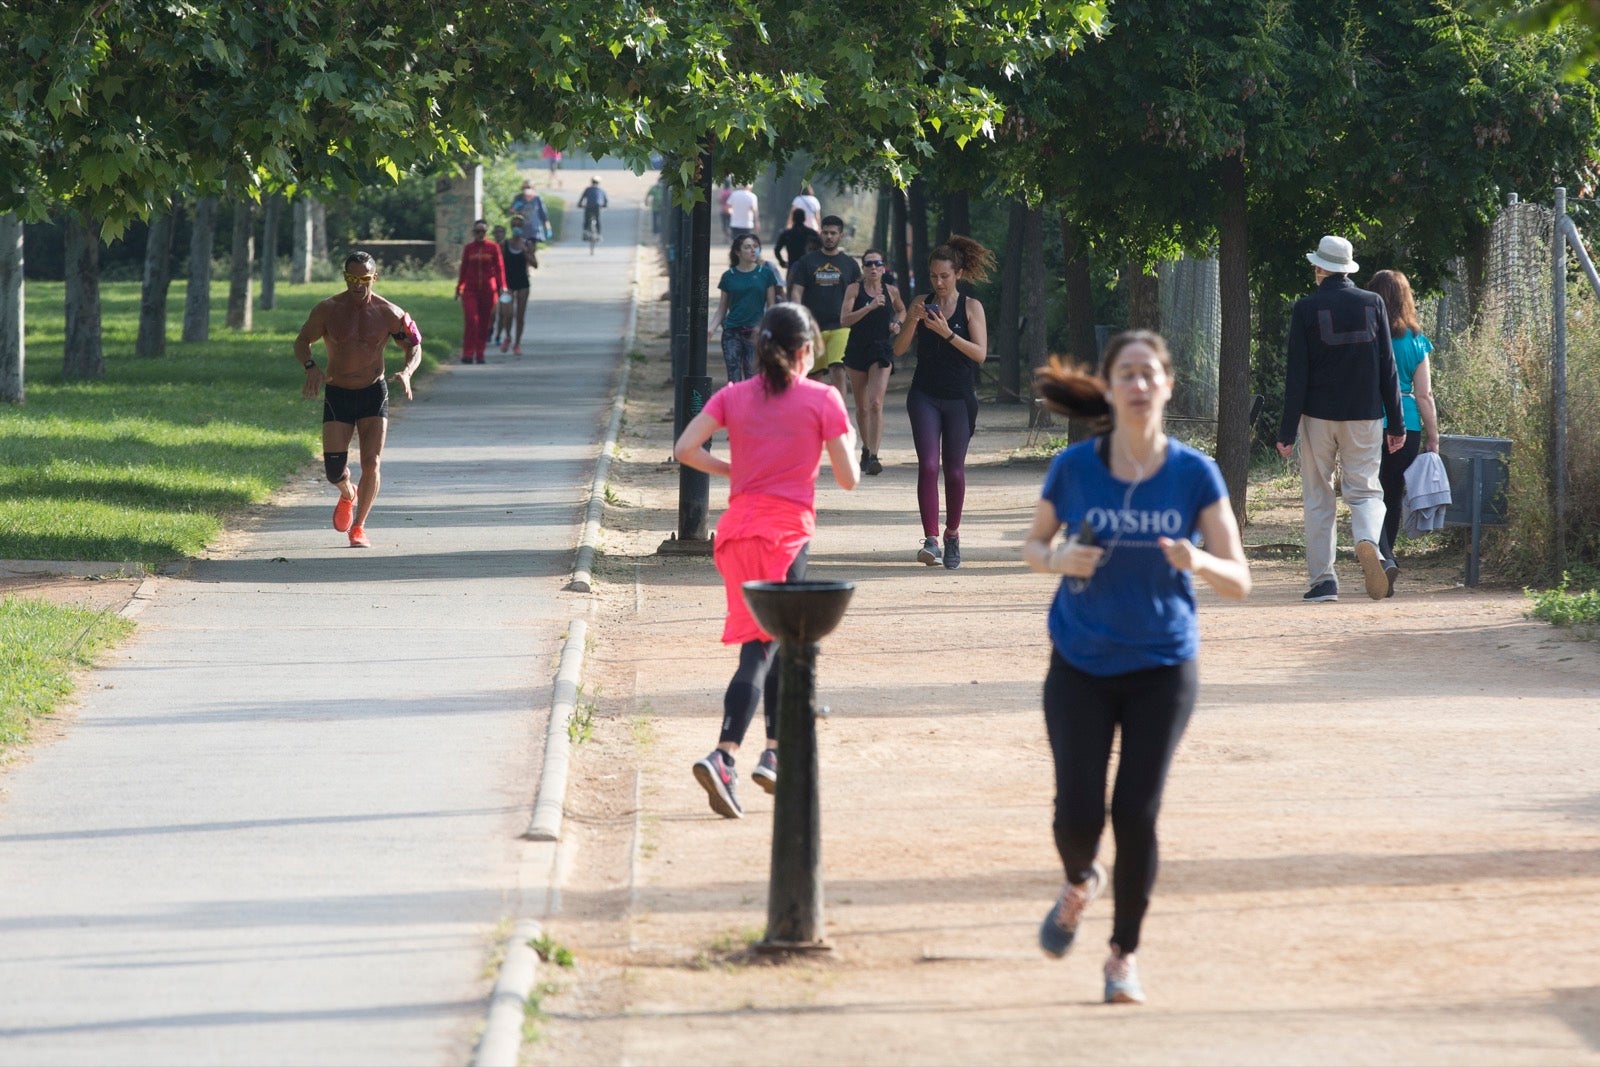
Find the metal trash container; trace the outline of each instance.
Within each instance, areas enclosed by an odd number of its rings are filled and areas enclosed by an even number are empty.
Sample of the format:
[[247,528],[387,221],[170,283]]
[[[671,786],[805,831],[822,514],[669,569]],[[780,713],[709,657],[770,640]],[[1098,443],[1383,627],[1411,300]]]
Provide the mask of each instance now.
[[1445,525],[1466,526],[1471,529],[1465,585],[1476,586],[1479,580],[1481,527],[1491,525],[1505,525],[1508,520],[1509,463],[1512,445],[1511,439],[1441,434],[1439,450],[1450,486],[1452,501],[1445,513]]

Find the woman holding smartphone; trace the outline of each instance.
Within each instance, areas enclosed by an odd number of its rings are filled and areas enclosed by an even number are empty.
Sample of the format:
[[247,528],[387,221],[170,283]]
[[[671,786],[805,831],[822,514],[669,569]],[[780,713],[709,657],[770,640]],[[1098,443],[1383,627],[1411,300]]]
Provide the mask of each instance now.
[[[1065,872],[1065,885],[1041,924],[1037,941],[1045,955],[1060,959],[1073,944],[1084,911],[1103,889],[1107,874],[1096,858],[1106,816],[1106,785],[1114,738],[1121,732],[1110,812],[1116,849],[1111,950],[1104,965],[1104,1000],[1109,1003],[1144,1003],[1134,957],[1158,869],[1156,823],[1168,771],[1196,700],[1198,637],[1192,580],[1197,577],[1230,600],[1246,597],[1252,582],[1222,476],[1212,459],[1164,434],[1164,411],[1172,391],[1172,366],[1165,342],[1152,331],[1119,333],[1108,342],[1097,376],[1055,362],[1035,374],[1036,389],[1048,407],[1063,414],[1101,420],[1107,432],[1059,452],[1050,466],[1022,554],[1031,570],[1062,576],[1047,618],[1052,647],[1042,703],[1056,778],[1053,836]],[[1063,527],[1073,536],[1055,543]]]
[[[994,254],[970,236],[953,235],[930,254],[928,274],[933,293],[913,302],[893,344],[894,357],[904,356],[915,343],[918,360],[906,401],[918,463],[918,503],[924,538],[916,559],[927,565],[957,569],[961,563],[959,531],[965,492],[965,459],[977,419],[977,367],[987,359],[987,327],[983,304],[959,291],[956,284],[963,279],[982,284],[995,264]],[[941,551],[939,523],[939,483],[942,463],[947,511]]]

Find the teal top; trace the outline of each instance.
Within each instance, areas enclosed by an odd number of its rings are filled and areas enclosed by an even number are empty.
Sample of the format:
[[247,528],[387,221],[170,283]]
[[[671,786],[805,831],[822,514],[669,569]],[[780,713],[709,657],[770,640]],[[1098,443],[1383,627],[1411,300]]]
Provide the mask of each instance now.
[[1413,380],[1417,370],[1433,349],[1431,342],[1422,333],[1408,330],[1403,334],[1393,338],[1392,345],[1400,387],[1403,420],[1405,429],[1409,431],[1421,431],[1423,427],[1413,391]]

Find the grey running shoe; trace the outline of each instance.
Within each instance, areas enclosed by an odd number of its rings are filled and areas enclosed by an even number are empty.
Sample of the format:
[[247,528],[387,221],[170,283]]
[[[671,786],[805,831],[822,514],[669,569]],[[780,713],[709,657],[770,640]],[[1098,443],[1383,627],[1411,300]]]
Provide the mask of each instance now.
[[1140,983],[1134,954],[1122,954],[1114,947],[1104,965],[1104,1003],[1143,1004],[1146,999]]
[[952,570],[960,568],[961,562],[960,544],[958,535],[946,535],[943,540],[943,562],[945,567]]
[[1041,950],[1050,958],[1062,958],[1073,944],[1082,915],[1088,906],[1101,892],[1106,880],[1105,868],[1098,862],[1092,865],[1090,878],[1081,885],[1067,885],[1041,924],[1038,937]]
[[1366,540],[1356,543],[1355,554],[1362,567],[1366,592],[1373,601],[1385,599],[1390,588],[1384,559],[1376,544]]
[[1336,582],[1330,579],[1317,584],[1303,595],[1303,602],[1330,602],[1338,600],[1338,590]]
[[770,748],[763,750],[756,767],[751,773],[752,780],[761,788],[770,795],[775,795],[778,769],[777,750]]
[[736,773],[723,750],[714,749],[710,754],[693,765],[694,776],[706,791],[712,810],[726,818],[743,818],[743,809],[737,798],[735,789]]
[[917,560],[928,566],[937,566],[941,561],[941,552],[938,540],[933,537],[926,537],[917,554]]

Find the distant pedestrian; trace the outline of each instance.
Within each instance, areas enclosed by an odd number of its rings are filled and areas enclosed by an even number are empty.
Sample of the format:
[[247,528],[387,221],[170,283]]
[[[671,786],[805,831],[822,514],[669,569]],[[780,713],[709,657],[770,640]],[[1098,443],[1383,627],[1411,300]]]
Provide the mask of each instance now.
[[[917,497],[924,539],[916,558],[928,566],[942,565],[951,570],[961,567],[959,532],[965,497],[965,459],[976,425],[978,368],[987,358],[987,322],[983,304],[957,289],[960,281],[985,283],[995,262],[993,253],[971,237],[953,235],[930,254],[928,265],[931,294],[913,301],[892,346],[895,356],[903,356],[915,346],[917,361],[906,402],[918,464]],[[939,523],[939,484],[942,465],[946,499],[946,519],[941,550]]]
[[463,248],[455,293],[462,305],[463,325],[462,364],[483,364],[486,345],[492,326],[495,304],[499,294],[507,288],[502,253],[499,245],[487,239],[489,230],[486,220],[480,219],[473,224],[473,240]]
[[539,241],[549,239],[551,228],[547,209],[541,197],[535,190],[530,180],[524,180],[521,189],[510,205],[510,215],[522,217],[521,233],[525,240],[536,249]]
[[883,404],[894,362],[893,339],[904,322],[905,309],[898,291],[884,282],[886,261],[881,249],[869,249],[861,258],[864,279],[846,288],[840,322],[850,330],[843,361],[855,400],[857,420],[861,441],[861,465],[864,475],[878,475],[884,470],[879,455],[883,426]]
[[1297,436],[1301,436],[1300,459],[1309,587],[1302,599],[1307,602],[1337,601],[1338,583],[1334,568],[1336,541],[1336,473],[1350,511],[1355,553],[1363,571],[1366,592],[1374,600],[1386,598],[1393,587],[1389,572],[1395,565],[1381,549],[1385,509],[1379,475],[1382,453],[1399,449],[1405,441],[1388,311],[1381,296],[1357,288],[1348,276],[1358,269],[1349,240],[1330,235],[1322,238],[1316,251],[1306,255],[1314,270],[1318,290],[1294,303],[1290,322],[1283,412],[1276,448],[1285,459],[1292,457]]
[[730,239],[736,239],[746,235],[758,233],[760,224],[759,203],[757,196],[748,184],[741,184],[730,193],[728,199]]
[[791,211],[789,227],[779,232],[775,240],[773,251],[779,267],[787,271],[810,250],[814,241],[820,248],[820,241],[816,232],[805,225],[803,209],[796,208]]
[[559,174],[562,160],[562,153],[547,143],[542,150],[542,155],[547,165],[549,180],[552,185],[559,187],[561,183]]
[[761,243],[755,234],[745,234],[733,240],[729,257],[730,265],[719,281],[720,303],[708,326],[708,339],[715,334],[719,324],[722,330],[721,345],[729,384],[744,380],[755,374],[756,331],[766,310],[777,302],[781,281],[771,266],[761,260]]
[[1402,519],[1406,472],[1420,451],[1437,452],[1439,448],[1437,413],[1433,394],[1430,356],[1433,346],[1421,330],[1412,289],[1407,276],[1398,271],[1382,270],[1373,275],[1366,288],[1380,296],[1388,313],[1406,441],[1398,450],[1386,451],[1380,460],[1379,477],[1385,508],[1380,549],[1385,561],[1391,565],[1387,572],[1389,597],[1393,595],[1394,581],[1399,572],[1393,549]]
[[803,186],[801,193],[791,201],[791,209],[804,211],[803,224],[815,232],[820,232],[821,222],[821,205],[819,200],[816,196],[812,185],[808,183]]
[[822,220],[820,248],[802,257],[791,269],[788,280],[788,299],[804,304],[817,320],[822,332],[825,350],[818,354],[818,365],[828,373],[830,382],[842,397],[847,383],[842,364],[849,334],[841,319],[845,290],[861,279],[861,271],[854,258],[838,247],[844,231],[843,219],[831,214]]
[[[716,527],[714,559],[724,582],[727,610],[722,643],[740,645],[739,666],[725,693],[722,727],[717,747],[693,766],[693,774],[705,790],[712,810],[727,818],[742,818],[744,808],[737,797],[735,760],[758,703],[764,708],[767,744],[751,777],[768,793],[775,791],[777,775],[775,643],[750,614],[742,595],[743,581],[798,581],[804,579],[808,547],[816,528],[815,485],[825,451],[838,485],[849,491],[860,479],[854,456],[854,439],[843,403],[833,389],[806,379],[821,342],[814,319],[803,307],[783,302],[768,310],[759,324],[757,347],[758,375],[718,390],[687,426],[675,445],[674,456],[683,464],[730,480],[729,505]],[[728,430],[730,458],[725,461],[701,447],[722,427]]]
[[1210,458],[1163,433],[1164,410],[1172,392],[1172,365],[1164,341],[1151,331],[1121,332],[1109,341],[1096,376],[1054,362],[1035,375],[1045,405],[1062,414],[1109,421],[1109,431],[1059,452],[1050,466],[1023,549],[1023,560],[1036,572],[1062,575],[1047,617],[1052,649],[1044,690],[1044,714],[1055,770],[1054,836],[1066,883],[1041,924],[1037,940],[1046,956],[1061,958],[1073,945],[1084,911],[1105,887],[1106,871],[1096,860],[1105,821],[1107,773],[1115,739],[1119,754],[1110,807],[1116,853],[1112,937],[1104,971],[1104,1000],[1109,1003],[1145,1002],[1134,958],[1158,870],[1157,819],[1168,771],[1196,701],[1198,634],[1192,578],[1197,576],[1224,597],[1240,600],[1250,591],[1251,579],[1220,470]]
[[[505,353],[509,347],[514,354],[521,355],[526,314],[531,286],[531,269],[536,269],[538,265],[535,246],[526,240],[521,230],[516,230],[501,247],[508,290],[502,294],[500,307],[506,311],[508,329],[502,338],[500,352]],[[517,216],[513,216],[514,223],[520,221]]]

